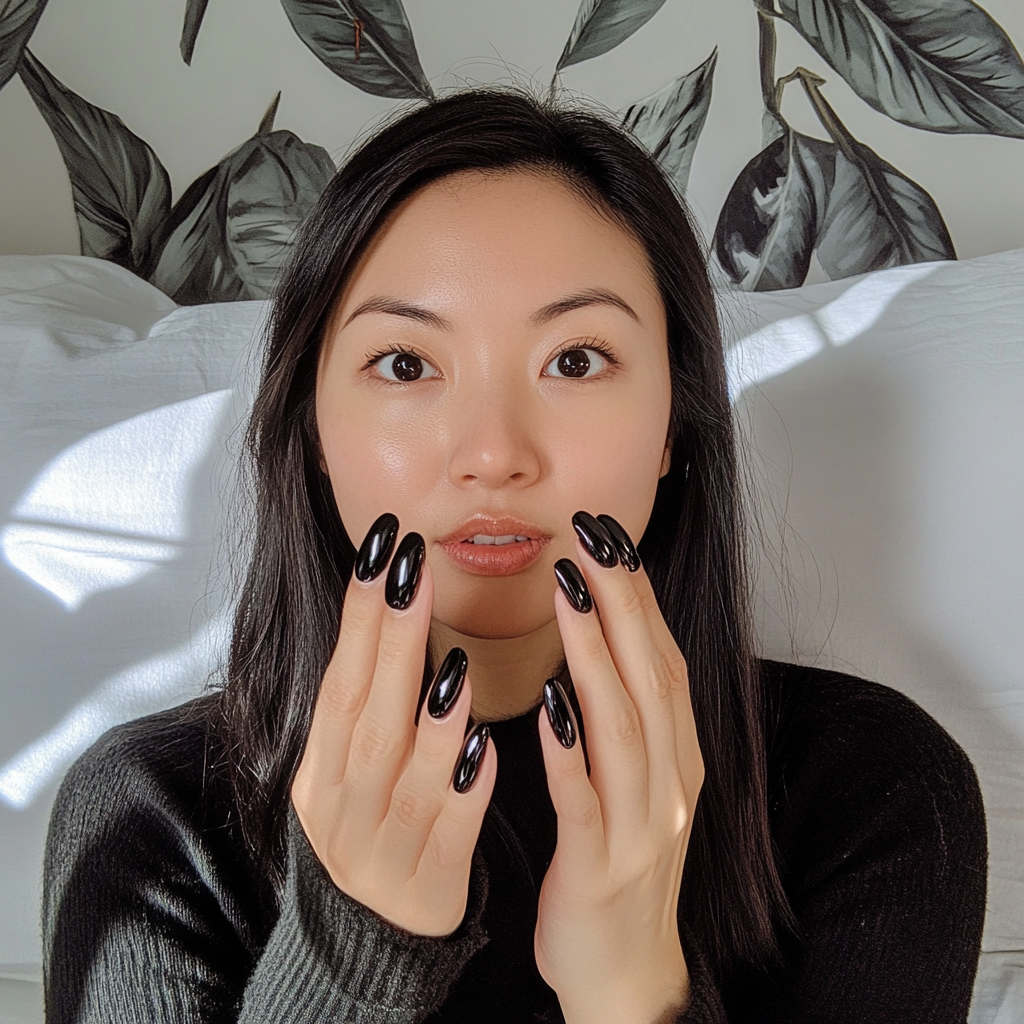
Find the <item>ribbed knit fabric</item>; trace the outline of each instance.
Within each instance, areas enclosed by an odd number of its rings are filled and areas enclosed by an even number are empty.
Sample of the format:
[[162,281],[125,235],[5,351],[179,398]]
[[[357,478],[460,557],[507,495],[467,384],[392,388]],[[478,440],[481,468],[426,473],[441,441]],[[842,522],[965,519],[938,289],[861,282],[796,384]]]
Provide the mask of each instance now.
[[[491,725],[499,756],[499,776],[474,856],[466,916],[456,932],[444,938],[421,937],[399,929],[335,887],[311,850],[293,812],[288,817],[288,879],[281,897],[245,853],[227,780],[210,766],[220,759],[209,726],[214,699],[209,697],[112,729],[73,765],[57,796],[47,845],[43,916],[47,1020],[52,1024],[198,1022],[405,1024],[559,1023],[562,1019],[555,994],[539,975],[532,955],[538,889],[555,848],[557,820],[547,791],[537,727],[538,709]],[[715,978],[682,913],[679,934],[690,973],[691,997],[675,1024],[915,1024],[963,1024],[978,962],[985,905],[987,852],[984,813],[976,776],[964,752],[922,708],[892,689],[835,673],[765,662],[769,810],[778,863],[801,933],[785,946],[786,963],[772,973]]]

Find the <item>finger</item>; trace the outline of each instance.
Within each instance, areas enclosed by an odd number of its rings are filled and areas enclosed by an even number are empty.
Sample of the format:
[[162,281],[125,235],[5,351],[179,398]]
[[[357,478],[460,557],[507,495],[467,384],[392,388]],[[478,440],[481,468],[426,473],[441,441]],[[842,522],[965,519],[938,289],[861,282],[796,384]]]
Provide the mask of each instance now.
[[[387,812],[394,786],[411,753],[414,742],[414,718],[422,681],[433,596],[432,574],[424,558],[418,584],[410,604],[400,611],[385,604],[382,614],[376,663],[368,695],[353,731],[343,783],[342,801],[347,834],[363,836],[376,833]],[[411,534],[397,548],[389,576],[401,565],[404,550],[412,553]]]
[[[685,685],[685,666],[680,655],[674,660],[658,641],[653,619],[663,620],[656,603],[650,605],[637,578],[647,579],[642,568],[632,574],[618,562],[610,568],[599,564],[577,536],[576,544],[579,563],[598,610],[605,640],[619,677],[630,696],[640,718],[652,808],[665,806],[665,800],[676,798],[679,785],[679,773],[666,770],[667,766],[678,766],[679,753],[676,726],[677,703],[682,699],[680,688]],[[678,656],[678,649],[673,642],[671,648]]]
[[451,784],[454,764],[449,762],[444,805],[436,820],[421,854],[418,870],[426,879],[437,879],[439,883],[450,884],[452,872],[458,870],[465,872],[459,878],[468,878],[473,851],[476,845],[484,816],[491,799],[497,775],[498,752],[492,739],[488,738],[474,780],[469,789],[460,793]]
[[600,872],[607,860],[607,848],[602,803],[587,772],[577,725],[576,731],[577,741],[572,748],[566,749],[555,734],[546,708],[543,704],[539,711],[538,726],[549,792],[557,815],[557,846],[574,866],[578,866],[581,872]]
[[591,770],[590,781],[600,800],[608,843],[612,826],[625,832],[646,827],[648,802],[648,769],[642,729],[637,709],[619,677],[604,638],[601,621],[594,612],[581,614],[572,607],[559,588],[555,595],[555,609],[569,671],[573,680],[585,725]]
[[383,595],[387,572],[381,570],[373,580],[362,583],[353,572],[346,589],[337,641],[320,686],[300,767],[295,780],[300,790],[307,784],[319,787],[338,784],[344,776],[352,734],[369,692],[377,657],[381,621],[385,605]]
[[649,577],[642,566],[632,577],[639,594],[654,641],[660,652],[672,685],[676,751],[683,779],[689,790],[695,784],[698,791],[703,780],[704,770],[699,746],[693,709],[688,666],[662,614]]
[[472,686],[467,672],[457,699],[443,718],[435,719],[424,708],[417,727],[412,756],[394,788],[386,817],[379,831],[382,867],[394,877],[409,878],[415,874],[430,834],[447,802],[454,767],[461,751],[471,708]]

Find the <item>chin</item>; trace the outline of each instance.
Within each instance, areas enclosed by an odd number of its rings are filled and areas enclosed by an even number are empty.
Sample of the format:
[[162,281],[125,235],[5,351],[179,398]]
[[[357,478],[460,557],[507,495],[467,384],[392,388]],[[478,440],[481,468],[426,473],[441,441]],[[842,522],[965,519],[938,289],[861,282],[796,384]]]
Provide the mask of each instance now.
[[552,596],[546,594],[550,607],[545,610],[543,598],[538,594],[534,600],[513,600],[497,597],[489,601],[477,597],[460,607],[446,607],[444,603],[435,600],[433,617],[451,629],[465,636],[481,639],[513,639],[533,633],[555,618]]

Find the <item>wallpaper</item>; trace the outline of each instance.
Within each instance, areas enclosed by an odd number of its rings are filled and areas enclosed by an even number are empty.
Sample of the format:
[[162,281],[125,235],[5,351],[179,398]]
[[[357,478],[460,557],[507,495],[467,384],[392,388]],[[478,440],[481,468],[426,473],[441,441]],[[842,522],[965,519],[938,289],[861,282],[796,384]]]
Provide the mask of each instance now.
[[[742,290],[774,290],[799,286],[806,279],[813,254],[828,277],[838,279],[885,267],[957,257],[943,215],[928,191],[854,136],[828,101],[828,77],[839,75],[865,104],[911,129],[948,134],[981,133],[1024,139],[1024,64],[1008,34],[973,0],[750,0],[750,18],[757,22],[760,93],[749,98],[763,110],[761,147],[736,177],[717,216],[712,239],[714,258],[728,280]],[[160,155],[116,116],[62,85],[59,68],[46,68],[29,46],[47,0],[0,0],[0,88],[19,75],[60,149],[70,180],[82,254],[111,260],[150,282],[181,304],[268,298],[295,232],[335,169],[327,150],[275,124],[278,101],[273,100],[249,138],[191,183],[175,201]],[[314,57],[350,87],[403,104],[430,101],[434,97],[402,0],[280,0],[292,28]],[[700,63],[619,112],[622,123],[658,160],[683,195],[710,107],[718,49]],[[666,0],[582,0],[549,84],[556,96],[564,68],[608,54],[653,19]],[[777,68],[777,33],[796,32],[821,58],[818,67]],[[820,124],[820,138],[802,133],[786,123],[781,104],[786,89],[801,90]],[[210,0],[184,0],[180,56],[189,65]]]

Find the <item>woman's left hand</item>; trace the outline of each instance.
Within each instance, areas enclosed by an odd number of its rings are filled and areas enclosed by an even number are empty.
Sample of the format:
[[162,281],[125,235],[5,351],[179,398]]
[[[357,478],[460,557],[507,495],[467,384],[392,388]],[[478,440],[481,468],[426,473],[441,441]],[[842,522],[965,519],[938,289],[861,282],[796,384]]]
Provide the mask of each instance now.
[[[575,609],[561,587],[555,593],[556,612],[567,661],[585,723],[590,778],[579,741],[567,750],[556,736],[543,706],[539,726],[549,789],[558,819],[556,850],[541,887],[535,940],[536,963],[543,978],[556,992],[567,1024],[651,1024],[673,1018],[689,1001],[689,977],[678,934],[677,907],[694,810],[705,774],[691,707],[686,663],[662,615],[644,568],[630,572],[619,557],[607,568],[580,542],[578,528],[576,585],[568,584],[585,602],[588,590],[595,606],[585,613]],[[577,513],[573,518],[606,563],[610,560],[608,546],[640,563],[627,536],[614,520]],[[560,559],[561,575],[572,575],[573,563]],[[583,567],[584,584],[581,588],[578,567]]]

